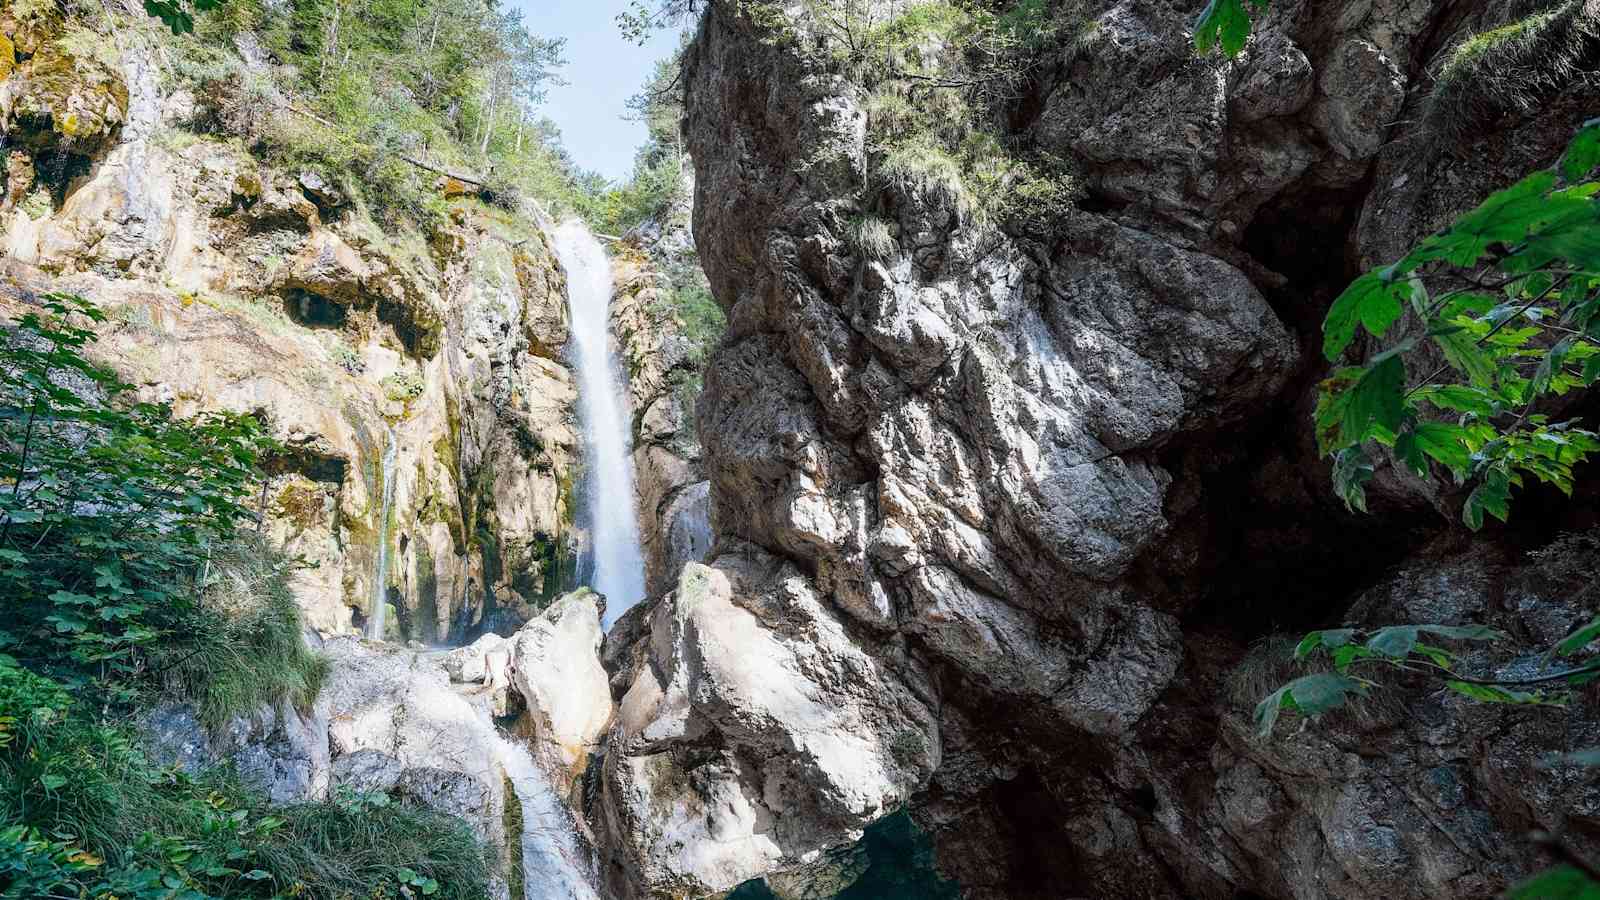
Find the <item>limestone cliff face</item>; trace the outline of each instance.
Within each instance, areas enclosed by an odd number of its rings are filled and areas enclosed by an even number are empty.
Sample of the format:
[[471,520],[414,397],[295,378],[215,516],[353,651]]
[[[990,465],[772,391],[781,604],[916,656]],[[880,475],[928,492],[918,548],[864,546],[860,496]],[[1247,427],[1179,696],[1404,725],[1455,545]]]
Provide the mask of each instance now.
[[[1272,679],[1252,641],[1317,623],[1481,622],[1547,640],[1585,617],[1560,588],[1560,572],[1588,564],[1569,546],[1529,562],[1507,539],[1465,544],[1430,509],[1436,498],[1388,475],[1374,518],[1351,518],[1333,502],[1309,438],[1309,390],[1321,371],[1316,328],[1333,291],[1517,175],[1550,159],[1598,97],[1586,81],[1555,86],[1541,111],[1499,121],[1499,135],[1447,148],[1427,133],[1429,69],[1459,33],[1498,24],[1502,10],[1401,0],[1356,7],[1277,1],[1245,55],[1232,63],[1193,55],[1188,4],[1098,3],[1018,106],[1012,128],[1080,169],[1088,197],[1029,237],[974,227],[934,199],[888,188],[867,198],[867,115],[860,89],[724,3],[712,3],[688,58],[686,124],[696,169],[695,242],[730,332],[709,363],[697,418],[718,545],[708,567],[688,566],[672,594],[620,622],[606,645],[620,706],[600,777],[608,878],[622,893],[699,897],[771,871],[801,869],[902,804],[935,833],[942,865],[973,897],[1490,897],[1536,859],[1520,837],[1533,825],[1585,839],[1594,776],[1539,771],[1542,754],[1596,743],[1590,702],[1559,713],[1472,708],[1405,683],[1389,686],[1386,706],[1265,743],[1252,737],[1248,710]],[[865,258],[846,236],[867,204],[887,216],[897,247],[884,258]]]
[[[11,153],[0,214],[7,305],[15,309],[41,290],[73,291],[97,301],[112,315],[97,352],[151,398],[173,401],[180,413],[217,407],[261,412],[286,447],[260,500],[270,532],[311,564],[296,574],[296,591],[312,627],[329,634],[363,627],[378,596],[378,548],[388,548],[382,591],[395,612],[386,618],[390,637],[436,642],[525,619],[556,595],[569,564],[570,483],[575,452],[572,379],[561,361],[566,332],[564,277],[535,219],[492,216],[463,203],[430,242],[406,230],[384,232],[319,177],[267,167],[231,143],[183,130],[194,101],[181,92],[164,94],[148,56],[133,49],[111,73],[126,111],[97,146],[67,139],[47,118],[15,112],[39,87],[25,67],[1,82]],[[57,177],[60,159],[82,159]]]

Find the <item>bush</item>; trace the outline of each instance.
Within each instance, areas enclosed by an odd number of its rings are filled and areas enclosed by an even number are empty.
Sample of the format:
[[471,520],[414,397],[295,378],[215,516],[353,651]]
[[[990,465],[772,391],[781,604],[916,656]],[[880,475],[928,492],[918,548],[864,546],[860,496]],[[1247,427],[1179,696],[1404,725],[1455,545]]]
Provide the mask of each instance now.
[[463,823],[436,813],[374,797],[342,794],[330,801],[275,808],[224,770],[193,777],[150,765],[127,730],[94,721],[60,684],[20,668],[12,658],[0,656],[0,833],[0,892],[18,897],[181,898],[300,896],[330,897],[391,896],[404,884],[443,898],[481,898],[487,890],[484,852]]
[[0,594],[10,601],[0,660],[0,896],[207,900],[216,897],[431,895],[478,899],[488,891],[484,851],[463,822],[379,797],[338,796],[334,801],[274,808],[225,769],[192,776],[150,764],[127,722],[137,715],[137,702],[160,686],[196,705],[203,722],[215,728],[233,715],[284,699],[306,706],[315,700],[327,663],[304,647],[299,613],[285,581],[287,560],[239,526],[255,519],[246,506],[261,454],[273,448],[254,417],[216,414],[180,421],[164,406],[133,402],[127,386],[82,354],[103,314],[82,298],[47,294],[41,311],[25,315],[0,343]]
[[253,514],[248,508],[259,457],[274,445],[254,416],[213,411],[187,420],[174,419],[170,406],[133,401],[129,386],[82,355],[94,332],[74,322],[104,320],[104,313],[80,298],[56,294],[45,297],[43,311],[24,315],[14,330],[0,338],[0,485],[0,585],[0,595],[12,599],[0,644],[37,668],[125,692],[146,678],[153,651],[190,653],[200,624],[208,618],[189,581]]
[[387,399],[394,402],[406,403],[418,397],[423,393],[425,385],[421,373],[403,372],[397,372],[380,379],[380,385],[383,389]]

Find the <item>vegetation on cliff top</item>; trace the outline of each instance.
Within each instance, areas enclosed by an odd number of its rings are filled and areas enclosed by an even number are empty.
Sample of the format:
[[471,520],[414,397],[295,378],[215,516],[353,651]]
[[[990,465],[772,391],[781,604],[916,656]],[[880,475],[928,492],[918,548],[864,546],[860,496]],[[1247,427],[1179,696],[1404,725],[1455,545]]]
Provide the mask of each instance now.
[[524,195],[561,209],[577,205],[576,169],[560,147],[558,131],[536,109],[561,63],[562,41],[533,35],[517,15],[482,0],[444,0],[423,4],[368,0],[297,0],[288,4],[235,0],[198,19],[193,35],[175,39],[178,75],[198,86],[197,95],[216,129],[244,136],[263,157],[288,167],[315,171],[392,225],[402,216],[429,225],[442,221],[450,171],[474,182],[457,181],[455,190],[477,191],[513,210]]
[[[955,225],[997,226],[1025,234],[1046,226],[1079,196],[1080,187],[1066,161],[1033,147],[1027,134],[1013,131],[1009,120],[1030,82],[1048,65],[1062,41],[1085,26],[1078,4],[1040,0],[1008,0],[999,4],[964,0],[930,0],[901,4],[854,3],[847,0],[807,0],[797,6],[742,0],[732,6],[764,30],[769,41],[790,47],[813,65],[848,79],[863,90],[867,115],[869,164],[866,182],[851,187],[865,227],[850,229],[867,257],[893,246],[895,197],[910,199],[948,213]],[[683,0],[661,0],[652,3],[638,2],[618,19],[625,33],[638,37],[696,14],[697,4]]]

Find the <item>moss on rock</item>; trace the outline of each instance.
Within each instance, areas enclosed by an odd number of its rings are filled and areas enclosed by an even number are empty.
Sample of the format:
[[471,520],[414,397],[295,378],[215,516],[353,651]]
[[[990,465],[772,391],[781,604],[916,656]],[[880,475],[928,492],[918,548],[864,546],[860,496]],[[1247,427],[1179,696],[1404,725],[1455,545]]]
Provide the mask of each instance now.
[[1524,114],[1536,109],[1541,97],[1582,74],[1584,61],[1600,39],[1600,18],[1593,14],[1584,0],[1570,0],[1560,6],[1473,34],[1446,52],[1437,68],[1425,120],[1428,131],[1438,140],[1455,141],[1489,118],[1509,113]]
[[16,66],[0,84],[0,120],[12,141],[35,152],[56,151],[83,156],[96,156],[114,138],[126,118],[129,100],[127,87],[120,74],[96,59],[73,55],[54,42],[40,49],[32,58]]

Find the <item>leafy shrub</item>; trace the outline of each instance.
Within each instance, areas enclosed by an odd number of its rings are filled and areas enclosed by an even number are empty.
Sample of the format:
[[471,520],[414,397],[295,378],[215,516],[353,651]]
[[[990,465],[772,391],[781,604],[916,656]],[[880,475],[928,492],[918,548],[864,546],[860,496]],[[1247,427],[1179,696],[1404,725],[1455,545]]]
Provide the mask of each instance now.
[[346,372],[353,375],[360,374],[365,368],[364,364],[359,353],[345,342],[336,340],[329,349],[330,355],[337,366]]
[[396,372],[382,378],[379,383],[383,389],[387,399],[394,402],[406,403],[418,397],[423,393],[425,386],[421,373],[409,372]]
[[288,561],[238,526],[253,519],[245,504],[260,454],[272,448],[254,418],[219,414],[179,421],[167,407],[131,401],[128,387],[82,355],[102,312],[81,298],[48,294],[41,310],[23,316],[0,346],[0,593],[10,601],[0,665],[0,895],[21,897],[164,898],[433,895],[477,899],[487,891],[484,851],[463,822],[379,797],[339,796],[334,801],[275,808],[223,769],[191,776],[152,765],[126,722],[153,687],[162,687],[194,704],[209,725],[282,698],[309,705],[326,674],[326,662],[304,647],[298,610],[284,580]]
[[[1600,448],[1600,435],[1571,421],[1552,421],[1548,399],[1600,381],[1600,201],[1593,199],[1600,183],[1584,180],[1600,161],[1600,121],[1579,131],[1560,166],[1535,173],[1493,195],[1449,227],[1425,239],[1397,262],[1359,277],[1335,300],[1324,322],[1324,352],[1330,362],[1338,362],[1362,328],[1378,341],[1392,334],[1388,347],[1359,366],[1340,366],[1320,386],[1315,422],[1321,452],[1334,458],[1334,488],[1350,507],[1365,510],[1365,486],[1375,471],[1374,453],[1383,450],[1421,479],[1443,473],[1461,487],[1471,486],[1460,511],[1464,523],[1477,530],[1487,515],[1505,521],[1512,489],[1530,478],[1571,493],[1575,466]],[[1430,347],[1445,360],[1418,377],[1408,375],[1406,362]]]
[[204,611],[183,577],[194,572],[253,515],[247,507],[259,457],[274,445],[254,416],[212,411],[187,420],[174,419],[170,406],[132,401],[129,386],[81,354],[94,333],[73,321],[104,321],[104,313],[79,297],[48,295],[40,312],[29,312],[0,341],[0,596],[12,598],[0,644],[42,667],[126,687],[146,673],[154,646],[185,647]]

